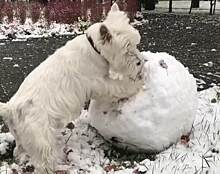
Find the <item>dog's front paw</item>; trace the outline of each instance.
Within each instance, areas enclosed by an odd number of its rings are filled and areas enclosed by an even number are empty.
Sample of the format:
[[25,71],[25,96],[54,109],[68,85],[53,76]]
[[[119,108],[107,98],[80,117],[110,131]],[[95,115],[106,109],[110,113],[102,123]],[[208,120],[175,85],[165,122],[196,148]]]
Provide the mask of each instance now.
[[128,89],[132,94],[136,94],[137,93],[143,88],[144,84],[144,80],[141,76],[141,78],[138,78],[134,80],[131,80],[127,81],[127,85]]

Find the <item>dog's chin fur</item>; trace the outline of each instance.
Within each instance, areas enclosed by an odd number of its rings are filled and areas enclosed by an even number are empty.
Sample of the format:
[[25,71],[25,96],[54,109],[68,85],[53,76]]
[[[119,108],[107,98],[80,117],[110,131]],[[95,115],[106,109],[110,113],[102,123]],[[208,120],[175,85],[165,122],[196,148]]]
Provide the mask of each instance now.
[[[56,135],[60,128],[62,128],[69,122],[77,118],[80,114],[82,108],[85,102],[92,98],[96,99],[105,98],[108,100],[128,97],[136,93],[141,87],[142,81],[135,82],[126,80],[113,80],[108,77],[110,68],[120,71],[129,76],[134,77],[141,71],[141,65],[135,65],[140,58],[139,53],[136,47],[140,40],[139,34],[133,27],[129,25],[127,17],[121,12],[110,12],[106,20],[102,23],[95,24],[89,28],[87,34],[93,39],[94,44],[101,53],[101,56],[96,52],[87,39],[86,35],[79,36],[69,42],[50,56],[27,76],[17,92],[7,104],[0,103],[0,114],[5,117],[12,133],[15,137],[17,145],[16,152],[19,155],[27,152],[31,158],[37,169],[37,173],[41,174],[45,173],[44,168],[52,172],[57,164],[55,160],[59,158],[60,153],[56,148]],[[106,28],[100,31],[104,24]],[[120,24],[124,26],[117,26]],[[109,34],[106,36],[102,35]]]

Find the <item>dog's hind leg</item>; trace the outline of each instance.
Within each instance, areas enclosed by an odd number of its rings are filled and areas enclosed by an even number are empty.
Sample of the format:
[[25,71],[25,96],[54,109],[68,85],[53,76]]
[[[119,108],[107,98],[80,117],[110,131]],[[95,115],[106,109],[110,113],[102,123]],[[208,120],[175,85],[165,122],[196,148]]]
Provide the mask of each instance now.
[[[43,124],[47,124],[45,120],[45,123],[40,124],[35,122],[31,122],[23,126],[26,128],[22,130],[25,136],[24,135],[21,142],[23,147],[25,150],[30,156],[38,174],[52,173],[54,169],[54,161],[56,158],[56,150],[54,146],[55,139],[52,128],[48,127],[50,126],[46,126]],[[41,126],[42,124],[42,127],[38,127]]]
[[16,141],[16,146],[13,152],[13,154],[16,160],[20,162],[18,163],[21,164],[21,165],[27,163],[30,159],[29,155],[27,153],[24,149],[22,145],[17,142]]

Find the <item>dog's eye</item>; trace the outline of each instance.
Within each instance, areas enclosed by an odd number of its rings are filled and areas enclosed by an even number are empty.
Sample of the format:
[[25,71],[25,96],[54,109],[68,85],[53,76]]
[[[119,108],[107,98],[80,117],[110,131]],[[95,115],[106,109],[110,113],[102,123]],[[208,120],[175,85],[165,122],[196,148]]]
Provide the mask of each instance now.
[[141,64],[141,61],[140,61],[135,64],[138,66],[142,65]]

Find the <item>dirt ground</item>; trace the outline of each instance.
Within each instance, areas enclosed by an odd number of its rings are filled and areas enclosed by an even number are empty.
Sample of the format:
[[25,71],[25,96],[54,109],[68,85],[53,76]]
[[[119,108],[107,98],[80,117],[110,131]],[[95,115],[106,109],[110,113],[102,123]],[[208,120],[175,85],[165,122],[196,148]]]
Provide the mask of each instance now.
[[[185,65],[198,80],[198,90],[206,89],[216,84],[220,85],[220,16],[211,16],[199,14],[200,15],[164,14],[160,14],[150,13],[143,16],[149,21],[141,26],[137,26],[142,36],[141,44],[139,46],[140,50],[156,52],[167,52],[175,57]],[[58,48],[65,44],[67,40],[74,38],[76,36],[59,36],[55,37],[42,38],[34,39],[30,39],[22,41],[18,41],[0,40],[0,101],[4,102],[9,100],[9,99],[17,90],[23,80],[33,68],[39,64]]]

